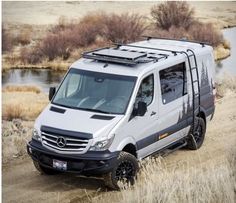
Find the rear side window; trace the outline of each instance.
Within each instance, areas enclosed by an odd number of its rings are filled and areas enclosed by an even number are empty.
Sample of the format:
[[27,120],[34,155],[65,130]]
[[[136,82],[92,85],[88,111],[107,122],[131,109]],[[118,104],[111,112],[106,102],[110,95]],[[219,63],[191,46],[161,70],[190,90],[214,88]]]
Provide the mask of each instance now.
[[161,91],[163,104],[166,104],[185,95],[187,92],[187,88],[186,70],[185,63],[183,63],[164,69],[159,72],[160,76]]

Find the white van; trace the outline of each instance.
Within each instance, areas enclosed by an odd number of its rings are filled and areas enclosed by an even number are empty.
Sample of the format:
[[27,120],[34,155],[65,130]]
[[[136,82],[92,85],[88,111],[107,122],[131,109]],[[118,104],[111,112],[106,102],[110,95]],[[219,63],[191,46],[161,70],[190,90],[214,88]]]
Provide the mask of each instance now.
[[58,172],[74,172],[85,175],[102,175],[107,185],[112,188],[118,188],[118,181],[127,181],[133,184],[139,167],[138,160],[167,149],[175,150],[184,147],[194,150],[200,148],[204,140],[207,122],[212,119],[215,107],[214,102],[215,95],[213,50],[211,46],[201,43],[179,40],[147,37],[146,40],[130,44],[117,44],[113,47],[108,47],[83,53],[83,57],[72,64],[58,88],[50,88],[49,97],[50,103],[39,116],[35,123],[32,139],[27,146],[28,153],[32,157],[35,167],[43,174],[54,174]]

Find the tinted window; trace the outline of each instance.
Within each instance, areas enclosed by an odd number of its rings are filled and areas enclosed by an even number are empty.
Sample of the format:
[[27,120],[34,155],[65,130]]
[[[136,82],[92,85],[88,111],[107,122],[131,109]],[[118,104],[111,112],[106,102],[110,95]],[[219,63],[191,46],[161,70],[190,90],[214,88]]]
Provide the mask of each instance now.
[[135,106],[137,107],[138,102],[141,101],[145,102],[148,105],[152,102],[154,90],[154,75],[152,74],[150,75],[143,79],[143,80],[140,86],[136,97]]
[[176,65],[160,71],[160,80],[161,86],[162,100],[164,104],[168,103],[172,101],[181,97],[186,94],[186,81],[187,83],[186,76],[186,70],[185,63],[181,63]]

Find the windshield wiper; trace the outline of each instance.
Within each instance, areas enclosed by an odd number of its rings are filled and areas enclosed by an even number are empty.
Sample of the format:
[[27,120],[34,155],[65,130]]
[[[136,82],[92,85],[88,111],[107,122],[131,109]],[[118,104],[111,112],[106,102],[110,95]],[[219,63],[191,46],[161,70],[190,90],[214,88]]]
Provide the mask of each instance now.
[[100,113],[108,114],[111,114],[111,112],[109,112],[97,109],[83,108],[78,108],[82,110],[97,112]]

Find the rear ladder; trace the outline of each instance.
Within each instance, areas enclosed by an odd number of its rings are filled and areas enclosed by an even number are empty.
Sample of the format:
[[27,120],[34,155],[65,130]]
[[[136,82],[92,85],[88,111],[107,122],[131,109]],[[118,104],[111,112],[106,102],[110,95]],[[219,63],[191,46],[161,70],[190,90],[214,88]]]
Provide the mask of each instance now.
[[[189,49],[186,51],[191,53],[192,54],[187,56],[189,65],[191,79],[192,91],[192,105],[193,109],[192,118],[192,126],[190,134],[190,138],[193,139],[193,140],[196,146],[196,142],[193,136],[194,132],[194,131],[198,126],[198,122],[196,122],[196,117],[199,115],[200,111],[200,100],[201,102],[200,95],[200,84],[198,68],[197,63],[196,56],[193,50]],[[194,65],[192,67],[190,57],[194,57],[193,58]],[[195,79],[194,76],[194,70],[195,72]]]

